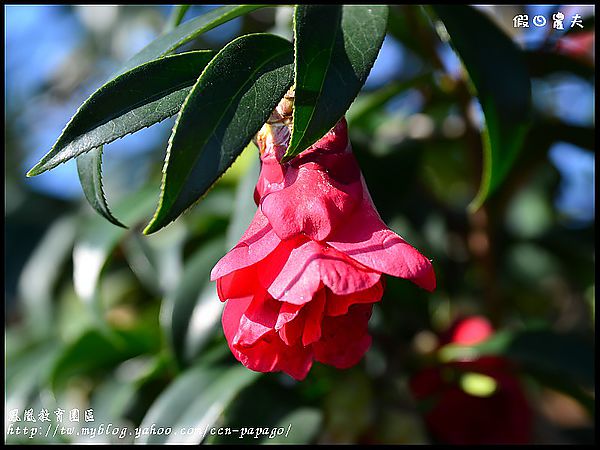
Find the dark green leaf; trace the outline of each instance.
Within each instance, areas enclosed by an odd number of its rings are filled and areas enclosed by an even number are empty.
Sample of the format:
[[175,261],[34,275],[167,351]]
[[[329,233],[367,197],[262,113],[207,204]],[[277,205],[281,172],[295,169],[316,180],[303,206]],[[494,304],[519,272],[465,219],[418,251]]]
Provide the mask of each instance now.
[[472,211],[478,209],[490,194],[495,192],[503,181],[522,147],[529,123],[531,110],[531,88],[527,67],[521,50],[484,14],[471,7],[462,5],[434,5],[433,9],[444,24],[453,45],[463,62],[481,104],[485,120],[485,128],[483,133],[484,163],[482,179],[478,194],[468,207]]
[[177,378],[158,398],[149,409],[140,426],[143,429],[154,424],[159,424],[163,427],[170,427],[174,430],[193,428],[201,431],[197,433],[164,435],[153,434],[142,435],[138,441],[142,443],[200,443],[203,439],[202,430],[213,424],[227,406],[239,392],[257,378],[259,374],[251,371],[240,365],[228,368],[198,366],[190,369]]
[[90,205],[100,214],[112,223],[120,227],[128,228],[114,217],[109,208],[106,199],[103,188],[102,179],[102,165],[103,145],[83,154],[76,159],[79,178],[85,197]]
[[287,40],[268,34],[251,34],[237,38],[221,50],[206,68],[190,92],[178,116],[168,146],[159,205],[152,220],[143,232],[147,234],[157,231],[175,219],[202,196],[234,161],[267,119],[292,82],[292,46]]
[[363,85],[375,61],[385,35],[388,15],[388,7],[384,5],[358,6],[321,5],[297,5],[295,16],[295,96],[293,116],[293,129],[289,146],[284,157],[284,161],[292,158],[310,146],[328,132],[340,119],[348,109]]
[[388,33],[411,51],[423,58],[425,64],[431,64],[427,56],[424,51],[424,47],[419,33],[414,33],[415,29],[424,28],[426,29],[428,25],[428,19],[422,12],[421,6],[413,4],[394,4],[390,6],[388,26]]
[[207,31],[240,16],[248,13],[254,10],[265,7],[267,5],[227,5],[212,10],[194,19],[188,21],[178,26],[171,31],[155,39],[147,46],[125,63],[118,73],[121,74],[130,70],[133,68],[171,53],[179,47],[197,37]]
[[167,57],[141,65],[119,76],[105,84],[85,101],[67,125],[51,150],[28,172],[27,176],[35,176],[81,154],[170,117],[179,110],[190,89],[215,52],[202,50]]

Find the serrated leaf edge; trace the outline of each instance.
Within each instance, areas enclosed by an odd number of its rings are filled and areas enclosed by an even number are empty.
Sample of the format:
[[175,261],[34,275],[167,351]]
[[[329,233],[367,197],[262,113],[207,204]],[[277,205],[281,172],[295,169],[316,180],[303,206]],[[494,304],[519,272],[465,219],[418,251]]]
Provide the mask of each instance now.
[[[134,71],[140,70],[144,66],[158,62],[167,59],[176,58],[182,55],[206,53],[206,54],[215,53],[213,50],[198,50],[196,51],[180,53],[176,55],[168,55],[150,61],[135,67],[128,71],[121,74],[104,84],[90,95],[80,106],[63,129],[60,135],[53,146],[32,169],[27,172],[26,176],[30,177],[39,175],[60,165],[82,154],[87,153],[93,149],[98,147],[98,145],[62,161],[47,166],[47,162],[53,158],[45,158],[56,149],[57,144],[61,139],[73,121],[84,107],[88,105],[93,98],[102,90],[114,84],[117,80]],[[118,138],[110,140],[99,144],[104,145],[134,133],[140,130],[155,125],[153,124],[133,130]],[[118,117],[120,117],[124,114],[109,119],[98,126],[101,126]],[[182,85],[181,89],[175,88],[170,94],[184,88]],[[69,143],[74,141],[72,140],[60,147],[63,148]]]
[[[206,66],[184,101],[175,121],[172,131],[171,136],[169,137],[165,160],[162,171],[163,176],[161,182],[159,202],[156,210],[153,216],[143,231],[143,234],[147,235],[155,232],[163,228],[171,223],[198,203],[210,190],[218,180],[223,176],[227,169],[219,176],[215,180],[207,190],[194,202],[182,211],[176,218],[172,219],[167,223],[157,228],[156,223],[162,207],[164,200],[166,181],[166,173],[170,159],[173,141],[177,131],[178,126],[184,111],[191,97],[200,83],[204,74],[214,64],[219,54],[235,43],[250,36],[257,36],[261,35],[272,36],[276,36],[269,33],[253,33],[241,36],[231,41],[218,53],[211,60]],[[231,166],[240,155],[241,151],[232,162]],[[272,57],[269,61],[279,56],[279,55]]]

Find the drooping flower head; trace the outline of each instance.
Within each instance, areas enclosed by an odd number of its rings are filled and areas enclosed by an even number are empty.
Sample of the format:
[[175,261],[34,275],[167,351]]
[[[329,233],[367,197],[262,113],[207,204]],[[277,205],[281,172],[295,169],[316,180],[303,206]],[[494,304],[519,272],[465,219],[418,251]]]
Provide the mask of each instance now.
[[428,290],[435,289],[435,276],[430,261],[388,228],[378,215],[350,146],[344,118],[319,141],[287,163],[280,163],[290,138],[290,98],[285,98],[256,137],[262,165],[254,196],[258,208],[251,224],[238,243],[212,270],[211,279],[216,280],[220,300],[227,301],[222,320],[226,338],[235,357],[250,369],[263,372],[283,371],[300,381],[306,376],[314,360],[340,368],[352,367],[361,359],[372,341],[367,328],[373,304],[381,299],[383,292],[383,273],[407,279]]

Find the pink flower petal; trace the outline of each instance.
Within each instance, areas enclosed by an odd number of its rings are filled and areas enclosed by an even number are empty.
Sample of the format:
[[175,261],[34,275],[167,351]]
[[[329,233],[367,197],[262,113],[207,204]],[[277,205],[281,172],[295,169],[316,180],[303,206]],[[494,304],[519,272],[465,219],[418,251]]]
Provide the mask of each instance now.
[[281,306],[275,329],[279,330],[287,324],[296,318],[301,312],[303,305],[297,305],[284,302],[281,302]]
[[388,228],[378,215],[365,187],[365,197],[362,204],[353,214],[349,216],[339,228],[335,229],[331,236],[327,239],[327,243],[349,257],[374,270],[397,277],[410,280],[419,286],[429,291],[434,291],[436,284],[435,275],[430,261],[403,239]]
[[350,306],[361,303],[374,303],[381,300],[383,293],[383,287],[382,283],[378,283],[367,289],[357,292],[345,295],[337,295],[331,292],[327,293],[326,309],[325,314],[328,316],[338,316],[347,314]]
[[304,380],[312,365],[312,351],[299,345],[295,346],[286,346],[273,331],[265,335],[253,345],[248,347],[233,344],[233,340],[237,331],[241,318],[249,305],[252,299],[248,297],[243,299],[237,299],[226,303],[222,317],[223,329],[230,348],[233,354],[243,365],[252,370],[260,372],[269,372],[284,371],[297,380]]
[[288,259],[268,288],[269,292],[275,299],[297,305],[309,302],[320,287],[324,284],[337,294],[345,294],[366,289],[378,282],[381,276],[377,273],[365,270],[339,252],[313,241],[307,241],[291,250]]
[[371,338],[368,334],[368,321],[371,315],[372,305],[368,304],[362,305],[363,304],[351,307],[346,315],[334,317],[325,317],[322,324],[322,335],[320,340],[312,345],[316,360],[333,366],[339,368],[348,368],[358,363],[368,349],[371,343]]
[[259,289],[257,273],[256,272],[256,266],[251,266],[230,273],[216,280],[217,286],[217,292],[221,301],[252,295]]
[[302,338],[302,345],[307,346],[319,340],[321,336],[321,324],[323,320],[326,296],[325,290],[321,289],[316,294],[312,301],[303,308],[306,312],[304,327]]
[[250,346],[254,344],[274,328],[281,307],[281,303],[270,298],[263,293],[255,295],[240,319],[238,330],[233,340],[233,345]]
[[281,241],[274,232],[267,219],[258,208],[251,223],[237,245],[230,250],[215,266],[211,272],[211,280],[215,280],[239,269],[250,266],[262,260],[274,250]]
[[285,187],[285,174],[284,167],[280,165],[277,161],[271,160],[263,160],[258,180],[255,189],[254,199],[256,204],[259,205],[262,198],[270,192],[279,191]]
[[341,185],[328,175],[325,169],[312,163],[310,163],[299,168],[289,167],[286,172],[284,189],[267,194],[261,201],[261,208],[274,230],[281,239],[288,239],[300,233],[304,233],[312,239],[319,241],[324,240],[331,232],[357,205],[361,197],[361,185],[359,180],[349,185]]
[[[276,326],[280,337],[285,344],[289,346],[292,346],[300,343],[300,338],[302,337],[305,324],[305,314],[301,313],[302,306],[283,303],[282,311],[286,305],[297,308],[297,313],[294,315],[288,315],[286,318],[287,321],[282,323],[280,327]],[[280,318],[283,316],[280,312]]]
[[233,352],[233,342],[235,337],[238,332],[240,321],[242,316],[252,301],[253,297],[252,295],[231,300],[226,302],[222,315],[222,324],[224,333],[227,341]]

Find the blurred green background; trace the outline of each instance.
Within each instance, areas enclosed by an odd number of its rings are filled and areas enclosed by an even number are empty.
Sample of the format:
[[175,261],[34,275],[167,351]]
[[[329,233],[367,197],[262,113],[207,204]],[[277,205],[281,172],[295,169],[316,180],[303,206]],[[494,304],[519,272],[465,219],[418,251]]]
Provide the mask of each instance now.
[[[105,146],[105,189],[113,210],[131,229],[119,229],[94,213],[83,199],[74,160],[36,178],[26,179],[25,172],[48,151],[77,107],[125,61],[163,31],[172,6],[29,6],[5,5],[5,278],[6,342],[5,431],[13,423],[9,412],[16,411],[24,425],[24,411],[33,409],[39,426],[57,425],[55,410],[81,409],[82,419],[71,434],[26,436],[7,433],[8,443],[134,442],[134,436],[83,436],[79,427],[111,423],[113,427],[179,426],[292,427],[286,443],[432,443],[407,383],[424,366],[436,364],[436,340],[459,316],[485,315],[499,331],[513,337],[519,346],[501,350],[516,361],[534,416],[534,443],[593,443],[595,258],[594,253],[594,27],[592,6],[561,6],[567,17],[578,12],[586,20],[583,30],[513,29],[512,17],[517,14],[552,14],[557,6],[488,6],[479,8],[524,49],[532,81],[534,119],[524,147],[502,188],[476,213],[468,214],[466,208],[477,192],[481,175],[480,106],[469,94],[463,70],[450,45],[438,39],[433,26],[419,6],[391,6],[388,35],[364,89],[347,114],[351,142],[376,205],[388,225],[433,261],[439,288],[431,295],[403,280],[388,278],[386,291],[370,322],[373,345],[359,366],[343,371],[317,364],[301,384],[282,374],[256,374],[245,369],[231,356],[220,327],[221,304],[207,274],[219,258],[236,243],[255,212],[252,194],[258,171],[258,153],[252,145],[200,203],[167,228],[149,237],[140,234],[158,201],[162,161],[174,118]],[[291,39],[292,7],[267,7],[227,23],[197,38],[182,49],[219,48],[241,33],[268,31]],[[143,435],[136,442],[201,442],[200,433],[185,436]],[[282,438],[209,436],[203,442],[272,442]],[[191,6],[183,21],[209,10],[210,6]],[[538,332],[545,337],[543,343],[518,337]],[[82,411],[93,409],[94,422],[85,423]],[[38,412],[48,409],[51,422],[41,422]]]

